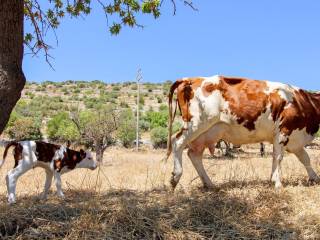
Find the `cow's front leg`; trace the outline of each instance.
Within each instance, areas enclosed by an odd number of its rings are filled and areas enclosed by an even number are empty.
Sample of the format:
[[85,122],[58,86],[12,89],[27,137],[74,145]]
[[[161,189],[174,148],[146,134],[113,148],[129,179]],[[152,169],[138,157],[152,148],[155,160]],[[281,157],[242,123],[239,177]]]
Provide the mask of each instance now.
[[46,178],[44,188],[44,190],[40,197],[41,199],[46,200],[47,198],[48,193],[52,183],[53,173],[51,170],[47,169],[45,170],[46,174]]
[[282,187],[281,179],[281,162],[283,158],[284,150],[283,144],[276,141],[275,142],[273,145],[273,157],[272,168],[271,181],[275,183],[275,188],[277,189]]
[[57,195],[62,198],[64,198],[64,194],[62,190],[61,175],[61,173],[56,171],[55,171],[54,175],[55,179],[55,182],[57,191]]
[[174,190],[178,183],[181,177],[183,172],[182,163],[182,157],[183,147],[179,146],[177,146],[176,138],[173,143],[173,150],[174,168],[172,174],[171,180],[170,182],[173,190]]

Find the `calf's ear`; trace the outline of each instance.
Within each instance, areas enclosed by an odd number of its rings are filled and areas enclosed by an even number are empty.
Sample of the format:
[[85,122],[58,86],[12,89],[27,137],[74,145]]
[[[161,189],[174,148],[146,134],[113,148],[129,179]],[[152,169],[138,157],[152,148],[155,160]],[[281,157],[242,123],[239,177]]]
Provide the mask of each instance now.
[[80,154],[81,158],[85,158],[86,156],[86,152],[82,149],[80,149]]

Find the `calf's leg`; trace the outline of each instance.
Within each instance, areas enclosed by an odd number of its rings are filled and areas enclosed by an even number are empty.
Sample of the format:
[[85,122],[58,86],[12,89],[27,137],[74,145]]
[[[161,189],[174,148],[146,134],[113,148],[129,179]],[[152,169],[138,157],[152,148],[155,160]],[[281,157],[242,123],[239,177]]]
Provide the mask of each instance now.
[[299,160],[304,166],[305,167],[309,177],[309,181],[312,182],[320,182],[320,178],[319,177],[315,172],[312,167],[310,163],[310,159],[308,154],[304,148],[301,149],[301,150],[294,153]]
[[62,190],[61,177],[61,176],[60,172],[56,172],[56,170],[54,174],[55,180],[55,182],[57,190],[57,195],[62,198],[64,198],[64,194]]
[[27,171],[32,168],[32,167],[33,166],[23,159],[18,161],[18,165],[16,167],[9,171],[6,177],[6,182],[8,194],[8,200],[9,204],[15,203],[16,201],[16,184],[19,177]]
[[53,173],[51,170],[47,169],[45,169],[46,174],[46,178],[45,182],[44,189],[43,193],[41,195],[41,199],[42,199],[46,200],[47,198],[48,193],[52,183]]

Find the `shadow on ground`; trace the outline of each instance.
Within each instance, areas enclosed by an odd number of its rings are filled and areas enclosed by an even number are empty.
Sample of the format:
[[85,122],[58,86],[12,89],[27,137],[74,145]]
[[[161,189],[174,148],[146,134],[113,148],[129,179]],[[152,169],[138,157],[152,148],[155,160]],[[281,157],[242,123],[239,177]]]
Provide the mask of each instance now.
[[47,202],[36,201],[34,197],[19,198],[19,203],[13,206],[6,206],[4,196],[1,197],[0,212],[0,232],[3,238],[42,239],[142,239],[204,239],[208,238],[221,239],[292,239],[299,238],[298,230],[290,227],[285,218],[290,211],[290,198],[284,193],[277,193],[273,189],[261,187],[256,195],[250,198],[242,193],[227,192],[228,185],[225,185],[226,189],[209,192],[203,192],[196,189],[188,193],[180,192],[171,193],[165,189],[144,192],[125,190],[112,190],[101,194],[85,191],[70,191],[66,193],[67,198],[63,201],[51,196]]

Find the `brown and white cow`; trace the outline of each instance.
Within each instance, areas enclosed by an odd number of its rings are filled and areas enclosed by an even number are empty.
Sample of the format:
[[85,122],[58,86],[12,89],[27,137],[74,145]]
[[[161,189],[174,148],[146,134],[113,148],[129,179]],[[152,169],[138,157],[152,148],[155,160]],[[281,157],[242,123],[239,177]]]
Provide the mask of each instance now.
[[44,190],[41,196],[45,200],[51,185],[53,176],[54,176],[58,196],[64,197],[61,187],[61,174],[65,173],[75,168],[88,168],[93,170],[97,167],[97,163],[93,159],[90,152],[86,152],[83,150],[78,151],[72,150],[63,146],[53,144],[40,141],[19,141],[21,142],[12,141],[7,144],[5,148],[2,161],[0,161],[0,167],[3,165],[8,151],[10,147],[14,147],[13,154],[15,162],[14,168],[8,172],[6,179],[8,195],[8,203],[15,203],[16,199],[15,189],[18,178],[27,171],[35,167],[41,167],[45,169],[46,175]]
[[[174,167],[171,183],[174,189],[182,174],[182,152],[185,147],[190,148],[188,153],[205,187],[213,186],[203,167],[202,160],[202,150],[206,141],[214,143],[221,139],[237,145],[267,141],[273,144],[273,159],[271,179],[277,188],[281,186],[280,175],[280,164],[285,150],[295,154],[305,167],[311,181],[319,181],[319,178],[311,166],[309,156],[303,147],[312,141],[319,128],[320,118],[320,93],[313,93],[285,84],[273,82],[253,80],[235,77],[215,76],[211,77],[187,78],[175,82],[171,87],[169,95],[169,133],[167,159],[173,151]],[[172,138],[172,123],[175,117],[172,112],[173,93],[177,90],[177,102],[181,112],[184,125],[180,131]]]

